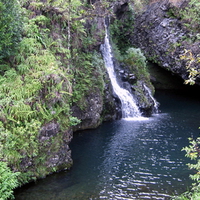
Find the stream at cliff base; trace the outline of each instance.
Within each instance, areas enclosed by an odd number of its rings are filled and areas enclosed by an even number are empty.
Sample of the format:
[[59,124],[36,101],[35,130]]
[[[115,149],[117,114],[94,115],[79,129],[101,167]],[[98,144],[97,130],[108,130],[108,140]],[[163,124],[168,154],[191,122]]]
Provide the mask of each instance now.
[[166,200],[170,199],[170,195],[180,194],[188,189],[192,182],[189,177],[189,173],[194,173],[185,165],[191,160],[185,157],[185,152],[180,150],[184,147],[188,145],[188,137],[197,137],[199,133],[200,101],[196,98],[190,98],[185,95],[159,91],[155,97],[160,104],[161,113],[141,121],[121,120],[103,123],[100,127],[94,130],[87,130],[79,132],[75,134],[70,146],[72,150],[72,156],[74,164],[71,170],[54,174],[47,177],[34,183],[29,184],[17,190],[15,194],[16,200],[90,200],[103,199],[110,200],[153,199]]

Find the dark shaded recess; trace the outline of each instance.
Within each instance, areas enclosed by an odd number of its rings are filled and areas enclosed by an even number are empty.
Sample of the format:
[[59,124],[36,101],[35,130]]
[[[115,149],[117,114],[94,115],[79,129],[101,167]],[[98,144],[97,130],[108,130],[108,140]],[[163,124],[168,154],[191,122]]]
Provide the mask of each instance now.
[[151,81],[154,86],[156,91],[162,90],[168,92],[169,89],[171,93],[172,92],[185,96],[188,96],[192,98],[198,99],[200,100],[199,92],[200,90],[200,86],[198,85],[188,85],[184,84],[184,80],[179,76],[163,68],[162,68],[156,64],[149,62],[148,63],[148,67],[151,77]]
[[93,4],[97,1],[99,0],[87,0],[87,4]]
[[118,8],[115,13],[118,20],[119,18],[119,21],[122,17],[123,19],[123,17],[125,13],[125,12],[129,11],[129,7],[127,2],[125,3]]

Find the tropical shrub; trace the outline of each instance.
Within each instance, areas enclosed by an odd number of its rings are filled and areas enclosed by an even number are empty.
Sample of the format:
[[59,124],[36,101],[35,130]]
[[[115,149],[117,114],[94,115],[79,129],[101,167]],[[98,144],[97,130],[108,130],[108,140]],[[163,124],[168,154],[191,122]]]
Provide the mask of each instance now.
[[130,67],[131,67],[131,71],[133,71],[138,79],[141,80],[149,80],[149,74],[147,70],[146,59],[146,58],[143,54],[139,48],[129,48],[126,52],[123,57],[123,62]]
[[22,30],[23,26],[22,9],[19,4],[17,0],[7,1],[9,0],[0,0],[0,49],[0,61],[4,58],[9,58],[12,54],[13,56],[15,52],[21,39]]
[[18,186],[18,182],[17,178],[20,173],[18,172],[12,172],[5,162],[0,162],[0,200],[13,199],[14,199],[13,193],[13,189],[17,187]]

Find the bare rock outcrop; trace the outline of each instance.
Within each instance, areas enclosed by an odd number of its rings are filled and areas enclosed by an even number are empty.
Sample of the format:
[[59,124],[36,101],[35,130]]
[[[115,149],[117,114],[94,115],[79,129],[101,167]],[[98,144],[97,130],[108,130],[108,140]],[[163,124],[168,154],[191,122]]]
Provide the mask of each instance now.
[[[199,48],[200,42],[195,37],[194,32],[190,29],[185,27],[184,22],[181,18],[178,11],[185,8],[188,2],[187,0],[172,1],[174,0],[165,0],[163,1],[157,1],[148,5],[146,9],[143,13],[138,15],[135,20],[134,33],[132,34],[131,41],[134,46],[141,48],[145,55],[148,59],[169,71],[182,77],[182,79],[187,80],[189,77],[189,73],[187,67],[186,69],[187,64],[186,60],[181,60],[180,57],[184,54],[186,50],[189,50],[195,58],[200,52]],[[200,63],[195,63],[194,68],[195,70],[199,71],[200,67]],[[198,76],[195,83],[200,84]]]

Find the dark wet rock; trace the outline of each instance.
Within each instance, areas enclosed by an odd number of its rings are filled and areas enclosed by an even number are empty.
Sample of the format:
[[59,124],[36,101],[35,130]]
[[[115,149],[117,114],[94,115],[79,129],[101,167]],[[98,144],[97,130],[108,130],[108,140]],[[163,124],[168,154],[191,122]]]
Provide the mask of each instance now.
[[[117,74],[116,74],[118,78],[118,82],[121,87],[129,91],[133,96],[136,101],[136,103],[140,110],[143,116],[151,116],[154,111],[154,105],[155,103],[152,98],[154,91],[154,88],[150,81],[150,77],[147,81],[148,77],[146,80],[140,80],[135,76],[134,72],[131,67],[127,66],[124,64],[120,64],[116,62],[115,61],[115,66]],[[147,85],[145,86],[150,89],[148,93],[144,86],[144,85]],[[152,96],[150,96],[149,92],[152,94]]]
[[81,123],[74,127],[74,131],[79,130],[92,128],[96,128],[101,122],[101,115],[103,107],[103,97],[100,92],[100,91],[97,90],[94,94],[94,92],[92,92],[86,96],[84,104],[85,104],[83,108],[82,108],[76,104],[72,107],[72,112],[74,117],[76,117],[81,120]]
[[[187,1],[185,0],[178,1],[177,5],[172,3],[168,0],[160,1],[148,5],[146,11],[136,17],[135,21],[135,25],[134,32],[131,39],[133,46],[141,48],[145,55],[148,59],[169,71],[181,77],[185,80],[189,79],[188,78],[188,73],[186,67],[186,63],[180,59],[180,55],[184,54],[184,49],[190,49],[194,56],[200,53],[199,49],[200,41],[193,42],[189,42],[183,38],[187,38],[190,39],[194,36],[192,30],[189,30],[184,27],[184,24],[179,15],[175,16],[171,16],[170,13],[171,10],[181,9],[185,6]],[[198,70],[200,66],[196,64],[195,68]],[[197,84],[200,84],[198,80],[197,79]]]
[[68,130],[61,132],[60,127],[60,125],[56,122],[50,122],[42,127],[42,128],[39,135],[40,149],[42,155],[46,155],[46,160],[44,164],[45,164],[47,169],[49,169],[56,168],[57,170],[66,169],[70,168],[72,164],[71,154],[71,150],[69,148],[69,144],[72,138],[72,130]]
[[[121,119],[122,116],[121,103],[119,99],[114,93],[112,86],[110,82],[110,80],[106,81],[108,82],[105,86],[104,99],[103,114],[102,112],[103,120],[106,121],[118,119]],[[107,77],[106,75],[107,79],[108,79],[108,74]]]
[[97,87],[95,91],[93,91],[91,87],[91,93],[87,94],[84,100],[84,107],[80,107],[79,103],[73,105],[72,110],[73,116],[76,117],[81,120],[81,123],[77,125],[73,128],[74,131],[88,129],[92,129],[98,127],[103,121],[107,121],[121,118],[121,108],[119,99],[117,98],[113,92],[108,75],[106,75],[105,82],[104,86],[105,84],[103,95],[102,92]]

